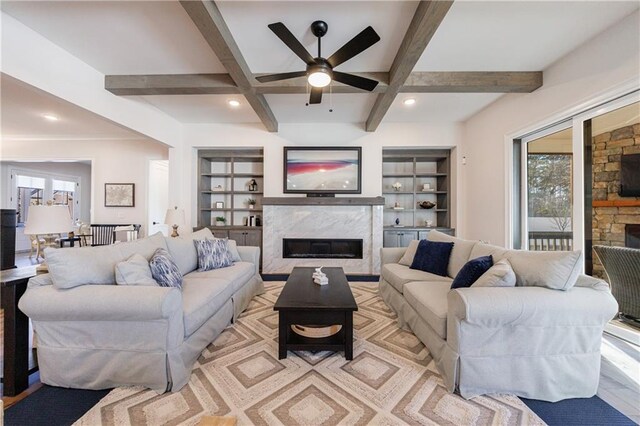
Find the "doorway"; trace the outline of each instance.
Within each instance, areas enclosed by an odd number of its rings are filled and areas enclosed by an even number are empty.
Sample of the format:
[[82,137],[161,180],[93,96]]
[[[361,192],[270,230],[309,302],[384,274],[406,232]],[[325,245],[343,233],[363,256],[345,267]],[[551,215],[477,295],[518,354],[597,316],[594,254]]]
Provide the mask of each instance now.
[[147,223],[148,235],[152,235],[158,232],[162,232],[164,236],[169,236],[168,227],[164,222],[166,212],[168,208],[169,182],[169,160],[149,160],[149,167],[148,194],[148,216]]

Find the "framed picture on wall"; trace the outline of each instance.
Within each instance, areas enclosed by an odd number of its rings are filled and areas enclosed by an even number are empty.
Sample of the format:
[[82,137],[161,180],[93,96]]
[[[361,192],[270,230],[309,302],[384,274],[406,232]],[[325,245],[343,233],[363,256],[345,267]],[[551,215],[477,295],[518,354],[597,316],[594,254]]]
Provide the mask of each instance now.
[[224,209],[224,202],[216,202],[215,204],[215,208],[218,209]]
[[105,183],[105,207],[135,207],[135,183]]

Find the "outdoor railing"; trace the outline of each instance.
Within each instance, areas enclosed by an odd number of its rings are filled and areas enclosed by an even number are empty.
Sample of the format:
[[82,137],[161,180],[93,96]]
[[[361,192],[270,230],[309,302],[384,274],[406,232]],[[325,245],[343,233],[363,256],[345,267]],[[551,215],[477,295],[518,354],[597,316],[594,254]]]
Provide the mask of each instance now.
[[573,248],[573,236],[572,232],[552,232],[529,232],[529,250],[536,251],[571,251]]

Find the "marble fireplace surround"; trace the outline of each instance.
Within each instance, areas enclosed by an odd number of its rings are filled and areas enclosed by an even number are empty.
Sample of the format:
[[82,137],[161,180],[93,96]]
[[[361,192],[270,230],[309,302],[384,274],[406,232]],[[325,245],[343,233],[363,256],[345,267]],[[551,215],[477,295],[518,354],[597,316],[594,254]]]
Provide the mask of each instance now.
[[[263,215],[263,273],[272,274],[289,274],[295,266],[340,266],[349,274],[376,275],[380,274],[380,249],[382,245],[383,213],[384,197],[265,197],[262,203]],[[351,239],[363,239],[363,259],[291,258],[283,258],[283,238]]]

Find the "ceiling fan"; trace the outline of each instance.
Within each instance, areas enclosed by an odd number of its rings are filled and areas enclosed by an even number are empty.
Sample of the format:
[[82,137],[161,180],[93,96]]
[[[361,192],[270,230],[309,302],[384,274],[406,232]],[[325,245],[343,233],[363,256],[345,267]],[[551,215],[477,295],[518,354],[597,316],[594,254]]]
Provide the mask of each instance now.
[[289,30],[283,23],[279,22],[268,25],[271,30],[299,57],[307,64],[306,70],[302,71],[272,74],[257,77],[258,82],[264,83],[306,76],[308,83],[312,86],[309,104],[317,104],[321,102],[323,89],[334,80],[367,91],[371,91],[377,86],[378,81],[347,73],[335,71],[334,68],[359,54],[379,41],[380,37],[371,26],[367,27],[329,57],[325,59],[321,54],[321,38],[327,33],[328,27],[327,23],[323,21],[314,21],[311,25],[311,31],[318,39],[318,57],[314,58]]

